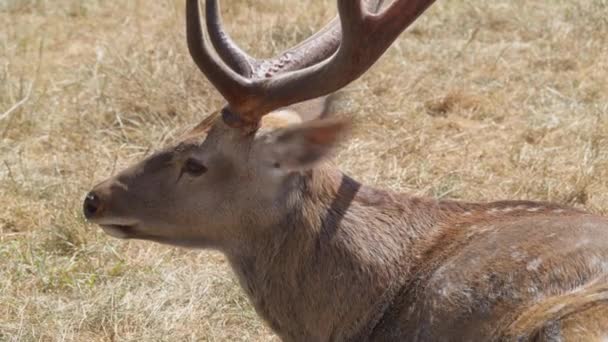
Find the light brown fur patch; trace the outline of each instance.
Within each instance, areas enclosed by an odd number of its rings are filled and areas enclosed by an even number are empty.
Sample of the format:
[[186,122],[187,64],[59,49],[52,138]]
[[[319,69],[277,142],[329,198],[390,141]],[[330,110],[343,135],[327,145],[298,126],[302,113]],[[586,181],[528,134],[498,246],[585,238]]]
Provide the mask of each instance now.
[[263,117],[260,123],[261,124],[261,128],[270,130],[284,127],[300,123],[302,122],[301,118],[299,117],[297,113],[289,109],[284,109],[272,112]]

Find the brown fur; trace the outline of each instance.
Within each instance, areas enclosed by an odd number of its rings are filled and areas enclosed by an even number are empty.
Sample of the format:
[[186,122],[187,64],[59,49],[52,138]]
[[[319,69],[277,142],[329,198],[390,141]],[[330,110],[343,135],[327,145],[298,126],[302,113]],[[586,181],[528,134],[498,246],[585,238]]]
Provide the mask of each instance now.
[[[96,187],[95,192],[104,200],[104,208],[92,220],[101,224],[107,232],[118,237],[146,239],[170,244],[217,248],[225,253],[258,314],[286,341],[438,341],[523,340],[556,341],[566,339],[591,341],[604,338],[608,322],[608,220],[558,204],[523,201],[480,203],[441,201],[378,190],[358,183],[325,162],[303,167],[327,150],[320,147],[334,144],[332,121],[293,126],[293,116],[283,114],[269,115],[256,135],[244,135],[229,128],[214,116],[195,128],[192,135],[176,147],[157,154]],[[198,158],[210,167],[203,178],[186,177],[178,170],[188,158]],[[302,158],[293,155],[309,153],[314,155],[299,168],[284,170],[271,164],[289,163],[282,159],[296,158],[290,163],[296,166]],[[267,154],[280,146],[283,153]]]
[[[372,189],[331,171],[316,170],[303,186],[308,197],[302,197],[302,212],[294,213],[288,220],[296,222],[278,227],[285,235],[274,236],[272,244],[264,243],[249,256],[229,256],[232,264],[258,311],[285,340],[426,340],[509,340],[541,338],[555,340],[572,333],[572,327],[541,335],[554,321],[589,330],[589,336],[601,336],[599,328],[608,323],[608,316],[597,316],[589,305],[603,307],[607,294],[605,280],[608,265],[590,265],[596,256],[605,264],[608,251],[608,221],[556,204],[517,201],[473,204],[419,198]],[[586,292],[592,297],[573,295],[580,288],[598,282],[604,287],[590,287]],[[586,310],[594,319],[577,320],[571,313]],[[566,249],[570,242],[588,237],[588,245]],[[555,312],[546,306],[556,300],[563,308]],[[598,225],[590,230],[568,231],[587,224]],[[477,267],[470,260],[488,258]],[[500,254],[494,258],[491,253],[497,249]],[[501,247],[502,241],[512,245]]]
[[[285,341],[521,341],[604,340],[608,337],[608,219],[556,204],[521,201],[478,203],[442,201],[379,190],[360,184],[324,161],[347,126],[338,120],[317,120],[327,108],[325,99],[268,113],[283,105],[331,92],[359,77],[386,49],[392,40],[434,1],[430,0],[394,2],[382,13],[367,16],[353,1],[338,1],[344,31],[339,48],[331,30],[291,50],[290,55],[308,55],[307,61],[329,59],[291,73],[263,75],[276,80],[243,80],[211,57],[200,35],[198,0],[187,1],[188,47],[196,63],[229,102],[222,112],[222,121],[217,113],[200,124],[177,146],[165,149],[93,188],[84,205],[85,215],[113,236],[220,250],[225,254],[258,313]],[[246,65],[252,60],[224,41],[214,45]]]

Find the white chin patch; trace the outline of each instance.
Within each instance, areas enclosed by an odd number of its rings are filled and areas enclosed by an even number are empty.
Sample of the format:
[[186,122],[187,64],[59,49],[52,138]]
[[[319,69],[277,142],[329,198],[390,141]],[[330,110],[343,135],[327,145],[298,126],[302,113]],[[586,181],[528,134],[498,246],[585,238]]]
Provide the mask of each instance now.
[[105,233],[111,236],[116,238],[125,239],[129,236],[127,232],[124,228],[115,226],[101,226]]

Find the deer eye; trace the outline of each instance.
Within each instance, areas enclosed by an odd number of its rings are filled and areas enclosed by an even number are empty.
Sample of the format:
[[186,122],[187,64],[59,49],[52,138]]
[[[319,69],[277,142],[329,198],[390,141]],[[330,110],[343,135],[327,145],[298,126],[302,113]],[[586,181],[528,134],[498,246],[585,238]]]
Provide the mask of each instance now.
[[192,158],[188,158],[190,159],[187,159],[183,167],[183,172],[187,173],[193,176],[199,176],[206,172],[207,168],[200,162],[199,161]]

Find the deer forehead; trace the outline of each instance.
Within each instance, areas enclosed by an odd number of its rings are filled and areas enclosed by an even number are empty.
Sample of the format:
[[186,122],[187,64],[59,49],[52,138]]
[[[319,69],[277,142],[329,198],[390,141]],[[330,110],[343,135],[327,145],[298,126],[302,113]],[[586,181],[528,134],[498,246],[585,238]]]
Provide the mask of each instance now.
[[[225,135],[234,128],[228,127],[223,123],[218,111],[204,119],[197,125],[185,134],[180,139],[183,145],[195,144],[199,144],[208,137],[210,132],[215,128],[217,135]],[[262,118],[259,124],[260,132],[266,132],[292,125],[297,124],[302,122],[302,119],[297,112],[291,109],[286,108],[271,112]]]

